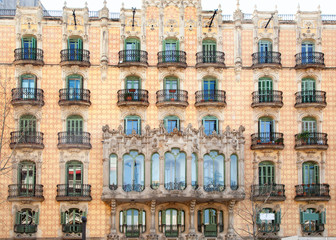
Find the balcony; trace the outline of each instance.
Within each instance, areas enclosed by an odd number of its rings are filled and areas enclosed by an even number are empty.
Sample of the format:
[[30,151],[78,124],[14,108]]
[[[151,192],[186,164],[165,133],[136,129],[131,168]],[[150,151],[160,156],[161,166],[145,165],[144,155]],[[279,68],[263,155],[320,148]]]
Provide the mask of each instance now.
[[324,54],[320,52],[308,52],[306,53],[299,53],[295,55],[296,62],[295,69],[316,68],[323,68],[325,67],[324,60]]
[[37,184],[13,184],[8,186],[9,187],[8,192],[9,194],[7,200],[11,202],[16,201],[29,201],[40,202],[44,200],[43,193],[43,185]]
[[180,181],[182,182],[169,182],[164,184],[165,189],[170,191],[173,190],[183,191],[186,187],[186,185],[184,181]]
[[252,108],[259,107],[266,107],[281,108],[283,105],[283,98],[282,91],[270,90],[265,90],[263,91],[256,91],[252,93],[252,102],[251,106]]
[[217,68],[224,68],[225,66],[224,62],[225,60],[225,54],[222,52],[217,51],[213,51],[211,52],[198,52],[196,55],[196,68],[212,67]]
[[207,192],[223,192],[225,190],[225,186],[221,184],[207,184],[203,186],[204,191]]
[[281,68],[281,53],[277,52],[268,51],[266,52],[257,52],[252,54],[252,68],[261,68],[265,67],[274,68]]
[[272,233],[276,233],[280,231],[280,225],[275,223],[271,223],[271,222],[269,223],[263,222],[259,224],[257,224],[257,229],[259,234]]
[[217,230],[218,232],[217,227],[218,229],[217,224],[206,224],[208,225],[204,225],[204,230],[203,228],[204,236],[207,237],[217,237]]
[[122,50],[124,51],[119,51],[119,59],[118,66],[121,67],[130,67],[134,66],[141,67],[148,67],[148,54],[146,51],[138,50]]
[[120,106],[143,106],[148,107],[149,104],[148,99],[148,92],[147,90],[135,89],[124,89],[118,91],[118,100],[117,105]]
[[36,149],[42,149],[44,148],[43,139],[43,133],[39,132],[18,131],[17,131],[10,133],[11,137],[10,138],[10,148],[13,149],[29,148]]
[[196,91],[195,94],[195,106],[198,107],[208,107],[212,106],[217,107],[225,107],[226,105],[226,92],[222,90],[203,90],[199,91]]
[[73,66],[86,67],[90,67],[90,53],[88,50],[78,49],[65,49],[60,52],[61,58],[60,66],[68,66],[70,67]]
[[14,50],[14,65],[20,65],[31,64],[35,66],[42,66],[44,65],[43,56],[43,51],[42,49],[32,48],[19,48]]
[[91,105],[90,96],[90,90],[82,89],[60,89],[59,92],[59,102],[58,102],[60,106],[69,106],[73,105],[84,106],[89,106]]
[[29,234],[36,233],[37,231],[37,225],[33,224],[15,224],[14,227],[14,232],[17,233],[22,233]]
[[323,150],[327,150],[328,148],[328,144],[327,135],[326,133],[308,132],[304,132],[295,135],[295,149],[297,150],[316,149]]
[[139,237],[140,235],[140,228],[142,228],[142,225],[130,225],[124,224],[123,227],[124,225],[125,233],[126,237],[133,238]]
[[15,88],[11,90],[12,94],[12,98],[11,103],[14,106],[21,106],[25,105],[38,106],[43,106],[44,104],[44,92],[42,89],[32,88]]
[[300,185],[296,185],[295,188],[296,193],[295,200],[298,201],[328,201],[330,200],[329,189],[329,184],[304,184]]
[[286,199],[285,192],[285,185],[281,184],[274,184],[270,185],[252,185],[251,192],[252,190],[252,194],[251,197],[253,201],[283,201]]
[[141,192],[145,189],[145,185],[143,184],[139,184],[133,183],[135,184],[124,184],[122,187],[125,192]]
[[164,233],[166,237],[170,237],[177,238],[179,235],[180,230],[181,226],[182,225],[164,225]]
[[260,150],[267,149],[280,150],[284,149],[284,145],[283,141],[284,141],[283,137],[283,133],[271,132],[259,132],[261,133],[256,133],[251,135],[251,150]]
[[187,67],[186,58],[186,52],[182,51],[175,50],[172,50],[168,51],[162,51],[158,53],[158,63],[157,67],[170,67],[185,68]]
[[186,107],[188,106],[188,92],[184,90],[178,90],[173,89],[169,90],[161,90],[156,92],[157,99],[156,104],[157,107],[167,106]]
[[320,108],[324,108],[327,106],[326,99],[326,92],[322,91],[317,91],[314,90],[310,91],[303,91],[295,93],[296,102],[294,106],[294,107],[299,108],[304,108],[313,107]]
[[81,234],[82,232],[82,224],[63,224],[62,227],[62,232],[67,233],[76,233]]
[[85,184],[61,184],[57,185],[57,193],[56,200],[59,201],[91,201],[92,199],[91,194],[90,196],[91,190],[91,185]]
[[[324,224],[318,223],[317,221],[313,220],[311,221],[309,221],[305,224],[301,224],[302,230],[302,232],[307,234],[308,235],[314,234],[323,232],[324,230]],[[311,235],[313,236],[315,235]]]
[[58,149],[68,149],[72,148],[85,149],[91,149],[92,147],[90,141],[90,133],[84,132],[79,133],[65,132],[59,132],[58,135],[58,146],[57,144]]

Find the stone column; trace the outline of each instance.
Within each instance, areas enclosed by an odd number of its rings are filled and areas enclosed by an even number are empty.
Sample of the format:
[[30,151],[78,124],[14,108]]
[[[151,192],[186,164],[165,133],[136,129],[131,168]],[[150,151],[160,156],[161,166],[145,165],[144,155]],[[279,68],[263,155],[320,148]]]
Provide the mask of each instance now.
[[197,235],[194,227],[194,220],[195,210],[196,200],[192,200],[190,203],[190,214],[189,212],[190,218],[189,232],[186,236],[186,239],[189,240],[195,240],[197,239]]
[[109,187],[109,158],[103,158],[103,189]]
[[228,240],[232,240],[236,239],[236,235],[234,229],[234,214],[233,210],[234,210],[235,201],[233,200],[231,201],[230,201],[228,209],[228,230],[226,235],[226,239]]
[[115,240],[119,239],[119,237],[117,233],[116,226],[116,210],[117,204],[115,199],[111,200],[111,227],[110,232],[107,237],[108,240]]
[[227,156],[226,154],[225,159],[225,189],[230,190],[230,156]]
[[147,158],[148,158],[146,155],[145,159],[145,170],[144,168],[145,174],[145,180],[144,178],[145,184],[145,188],[150,188],[151,180],[151,159],[146,159]]
[[160,169],[160,182],[159,180],[160,184],[160,188],[163,189],[164,189],[164,156],[159,155],[161,156],[159,157],[160,161],[160,167],[159,165]]
[[118,181],[118,187],[121,191],[122,188],[123,182],[123,171],[122,173],[123,167],[123,163],[122,158],[120,159],[119,155],[118,158],[117,163],[117,167],[118,177],[117,175]]
[[186,183],[187,187],[191,187],[192,177],[191,179],[192,167],[192,156],[190,155],[187,156],[187,161],[186,172],[187,174],[186,179]]
[[200,189],[203,188],[203,173],[204,175],[203,170],[203,155],[202,157],[200,156],[198,160],[198,177],[197,182],[198,180],[198,185]]
[[235,26],[234,37],[234,60],[235,68],[236,80],[239,81],[240,79],[242,64],[242,38],[241,34],[242,30],[242,24],[243,14],[239,7],[239,1],[237,1],[237,8],[233,16]]

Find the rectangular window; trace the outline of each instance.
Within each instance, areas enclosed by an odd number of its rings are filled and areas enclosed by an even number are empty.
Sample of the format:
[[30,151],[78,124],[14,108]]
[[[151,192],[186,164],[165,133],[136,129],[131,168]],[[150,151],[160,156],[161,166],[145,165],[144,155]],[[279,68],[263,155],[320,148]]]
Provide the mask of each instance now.
[[128,118],[126,119],[125,120],[125,132],[127,135],[131,135],[133,131],[133,129],[136,133],[137,134],[141,134],[140,131],[140,119],[136,118]]
[[214,131],[218,132],[217,131],[217,121],[215,120],[204,120],[203,125],[204,123],[204,131],[206,135],[211,135],[213,132]]

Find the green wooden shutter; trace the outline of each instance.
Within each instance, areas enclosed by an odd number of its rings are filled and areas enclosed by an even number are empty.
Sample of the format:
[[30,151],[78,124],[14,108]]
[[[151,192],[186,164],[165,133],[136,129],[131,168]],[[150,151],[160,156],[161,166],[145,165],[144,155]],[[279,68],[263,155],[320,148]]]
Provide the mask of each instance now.
[[67,48],[70,49],[70,39],[68,38],[67,43],[67,45],[68,43]]
[[127,223],[127,211],[123,211],[123,224],[126,225]]
[[275,218],[276,216],[275,220],[276,225],[277,224],[281,224],[281,208],[279,211],[275,213]]
[[138,220],[139,224],[140,225],[144,224],[142,223],[143,211],[143,210],[140,210],[139,213],[139,222]]
[[304,224],[304,212],[302,211],[300,211],[300,224]]
[[260,213],[261,212],[257,211],[256,218],[256,224],[259,225],[261,224]]
[[182,210],[178,210],[177,217],[177,224],[180,225],[181,225],[181,214]]
[[216,117],[216,132],[219,133],[218,119]]
[[137,119],[138,129],[138,134],[141,135],[141,119],[139,118]]
[[322,211],[319,215],[320,219],[319,222],[322,224],[326,224],[326,210]]
[[61,225],[66,224],[66,213],[65,212],[61,212],[61,224],[63,224]]
[[85,210],[83,213],[84,218],[85,217],[87,217],[87,212]]
[[164,52],[165,50],[166,44],[166,40],[163,40],[162,42],[163,46],[162,50],[163,49]]
[[198,218],[197,220],[198,222],[198,231],[201,232],[202,230],[202,225],[203,221],[202,216],[202,211],[200,210],[199,209],[197,214]]
[[83,44],[82,39],[78,38],[78,49],[81,50],[83,49]]
[[35,217],[34,215],[35,220],[35,224],[38,225],[39,223],[39,211],[37,212],[35,212]]
[[17,211],[15,214],[15,224],[21,224],[21,212]]
[[166,223],[166,210],[163,210],[162,213],[162,225],[165,225]]
[[314,182],[317,184],[319,184],[319,167],[316,163],[314,166]]
[[33,36],[32,38],[32,48],[35,49],[36,47],[36,40]]

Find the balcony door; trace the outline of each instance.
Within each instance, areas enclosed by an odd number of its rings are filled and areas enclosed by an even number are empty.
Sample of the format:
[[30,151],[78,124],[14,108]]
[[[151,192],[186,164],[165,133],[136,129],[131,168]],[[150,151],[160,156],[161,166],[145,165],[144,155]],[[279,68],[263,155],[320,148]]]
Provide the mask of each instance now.
[[301,46],[302,60],[302,64],[314,63],[313,53],[314,51],[314,44],[310,42],[303,42]]
[[35,116],[29,115],[25,115],[20,118],[20,131],[21,135],[19,141],[21,143],[35,143],[37,139],[36,138],[36,120]]
[[302,93],[302,103],[305,103],[316,102],[316,91],[315,93],[316,87],[316,83],[314,79],[302,79],[301,87]]
[[81,100],[82,98],[82,80],[81,76],[77,76],[76,75],[72,76],[69,76],[68,79],[68,87],[67,85],[68,93],[68,100]]
[[22,90],[21,91],[22,96],[19,96],[23,99],[36,99],[36,80],[35,76],[31,75],[25,75],[21,77],[21,86]]
[[271,185],[275,183],[274,177],[275,179],[274,172],[274,164],[271,162],[261,162],[259,165],[259,186],[266,185]]
[[216,95],[217,83],[216,79],[204,79],[203,82],[203,100],[207,101],[216,100]]
[[140,154],[136,151],[132,151],[128,154],[124,155],[123,159],[124,161],[123,172],[123,188],[125,192],[134,191],[140,192],[143,190],[144,186],[144,156]]
[[319,184],[319,165],[313,162],[304,162],[302,166],[302,180],[303,184],[307,185],[310,184]]
[[259,119],[259,138],[261,143],[268,143],[273,140],[274,124],[274,120],[268,117],[263,117]]
[[271,55],[270,54],[272,51],[272,45],[271,41],[264,40],[260,40],[258,46],[259,44],[259,63],[271,63],[272,61]]
[[125,58],[123,59],[127,60],[125,61],[136,62],[140,61],[140,56],[139,52],[140,48],[140,41],[137,39],[126,39],[125,42],[125,50],[126,50],[125,54]]
[[178,96],[179,83],[178,79],[169,77],[171,78],[165,78],[164,88],[165,90],[165,100],[168,101],[173,101],[178,100],[179,94]]
[[260,78],[258,82],[258,88],[259,98],[259,102],[273,102],[273,84],[272,79],[268,78]]
[[[141,83],[141,82],[139,78],[137,77],[128,77],[126,80],[126,97],[130,97],[130,99],[128,100],[134,101],[140,100],[139,93],[140,95]],[[125,99],[127,100],[129,99]]]
[[175,128],[179,131],[180,129],[180,125],[179,121],[180,122],[178,117],[174,116],[167,116],[164,120],[164,125],[168,133],[169,133],[173,132]]
[[178,52],[179,48],[179,44],[178,40],[170,39],[168,39],[164,41],[163,46],[164,56],[163,54],[164,62],[178,62],[178,58],[179,56]]
[[223,155],[219,155],[217,151],[212,151],[208,154],[204,155],[204,161],[203,170],[204,180],[203,178],[204,189],[209,192],[216,191],[223,191],[224,189],[224,157]]
[[79,116],[71,116],[67,118],[67,143],[74,144],[78,143],[79,144],[83,143],[83,119]]
[[166,152],[165,155],[165,188],[168,190],[182,190],[185,188],[186,174],[186,155],[178,149],[172,149],[172,151],[170,152]]
[[31,196],[29,195],[34,195],[35,191],[36,175],[36,170],[35,163],[33,162],[23,161],[25,162],[20,162],[18,168],[18,182],[19,186],[18,188],[19,194],[20,196],[24,195]]
[[203,40],[202,44],[203,58],[203,63],[216,63],[216,42],[212,40]]
[[72,161],[66,164],[67,173],[66,176],[67,192],[69,196],[74,195],[82,195],[82,191],[83,175],[83,164],[77,161]]
[[73,61],[82,61],[83,57],[83,44],[82,39],[78,38],[69,38],[68,41],[68,60]]
[[26,37],[21,39],[22,53],[22,57],[23,59],[32,60],[36,60],[36,39],[33,37]]

